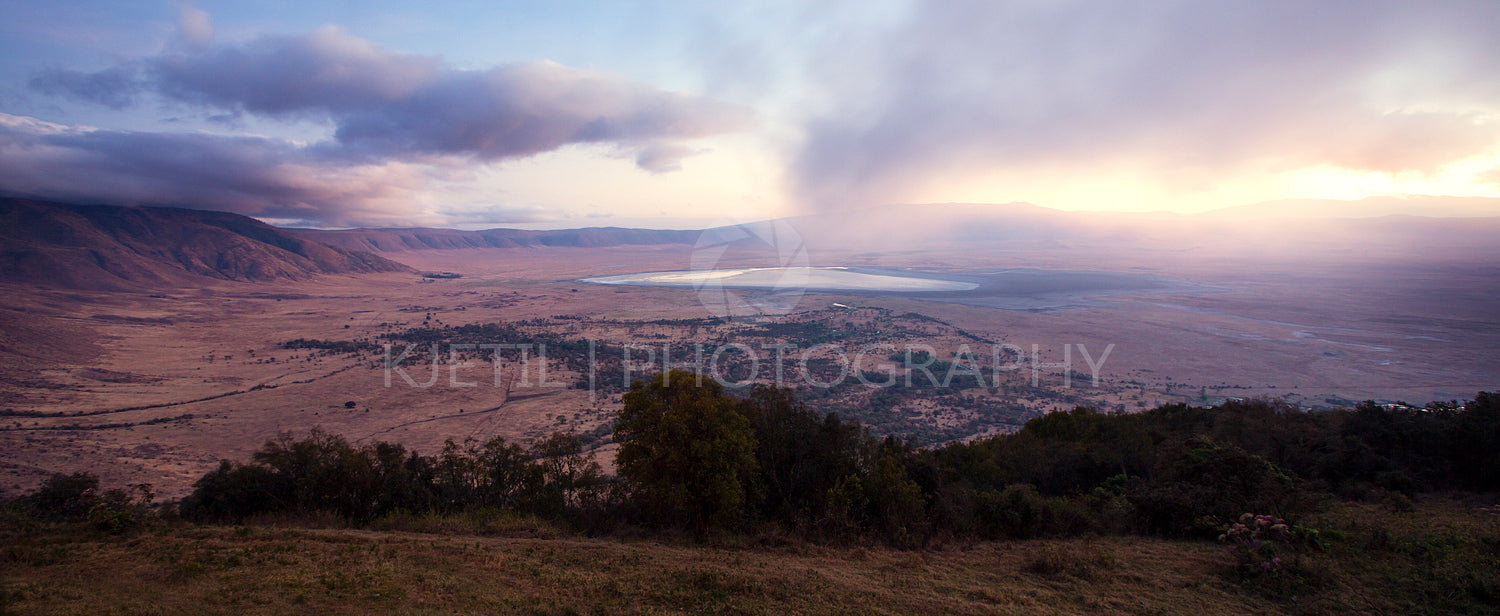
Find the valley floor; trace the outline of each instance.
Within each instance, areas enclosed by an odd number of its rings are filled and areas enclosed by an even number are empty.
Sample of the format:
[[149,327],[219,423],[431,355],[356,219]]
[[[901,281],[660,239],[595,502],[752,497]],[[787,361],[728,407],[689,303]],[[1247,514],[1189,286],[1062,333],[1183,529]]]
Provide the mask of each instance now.
[[[524,445],[557,431],[604,435],[618,403],[618,390],[594,396],[579,388],[496,387],[494,365],[476,357],[471,368],[433,372],[413,358],[410,385],[382,368],[385,342],[397,358],[410,340],[389,338],[405,332],[495,324],[517,327],[538,340],[592,340],[611,345],[679,346],[673,360],[686,362],[686,346],[741,343],[769,356],[764,344],[799,344],[792,357],[823,342],[843,343],[852,357],[868,342],[932,345],[939,360],[955,360],[965,345],[992,368],[1016,359],[1004,386],[983,395],[959,390],[945,400],[908,396],[878,402],[831,395],[808,401],[809,405],[926,444],[1007,432],[1039,413],[1082,405],[1131,412],[1170,403],[1212,404],[1232,398],[1273,397],[1304,408],[1349,407],[1361,400],[1459,400],[1499,387],[1500,296],[1490,266],[1362,266],[1286,263],[1236,274],[1211,262],[1189,266],[1172,260],[1111,262],[1116,274],[1145,272],[1199,282],[1214,293],[1114,296],[1065,310],[1035,312],[872,295],[807,293],[786,315],[703,325],[709,305],[693,290],[584,284],[578,278],[684,268],[690,251],[679,247],[481,249],[400,253],[417,270],[463,272],[463,278],[433,281],[409,272],[328,277],[302,282],[229,283],[138,292],[84,292],[5,285],[0,298],[0,494],[24,493],[55,472],[94,471],[109,485],[151,482],[163,498],[179,498],[222,458],[242,459],[269,438],[318,426],[354,440],[385,439],[431,454],[448,439],[501,437]],[[951,252],[819,256],[818,264],[978,273],[1020,267],[1073,271],[1097,269],[1086,256]],[[614,450],[602,441],[596,455],[607,468]],[[556,365],[555,379],[570,382],[579,375]],[[757,260],[722,261],[725,268],[754,266]],[[991,353],[1012,344],[1022,357]]]

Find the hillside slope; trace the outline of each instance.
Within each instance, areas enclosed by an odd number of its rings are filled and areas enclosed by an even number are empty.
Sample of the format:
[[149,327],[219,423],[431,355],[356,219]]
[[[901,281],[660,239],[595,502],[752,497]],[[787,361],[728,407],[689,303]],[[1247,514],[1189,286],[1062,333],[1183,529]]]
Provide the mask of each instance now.
[[1495,508],[1433,497],[1404,512],[1369,503],[1341,503],[1306,524],[1325,539],[1291,557],[1291,567],[1270,574],[1243,576],[1218,542],[1123,536],[948,543],[913,552],[872,546],[815,545],[784,536],[724,537],[704,546],[663,538],[584,538],[524,517],[495,513],[487,517],[402,516],[379,521],[380,529],[318,529],[260,525],[229,527],[153,522],[141,531],[112,536],[83,525],[18,526],[17,517],[0,518],[0,543],[7,546],[6,568],[0,568],[0,613],[323,614],[415,613],[650,614],[1136,614],[1210,616],[1220,614],[1492,614],[1497,601],[1484,552],[1499,539]]
[[372,254],[323,244],[238,214],[174,208],[83,206],[19,199],[0,199],[0,281],[50,287],[107,290],[141,288],[164,284],[191,284],[208,279],[242,281],[303,280],[317,275],[409,271],[406,266]]
[[975,545],[966,549],[927,553],[792,545],[785,548],[712,548],[654,542],[572,538],[540,530],[542,537],[505,537],[340,530],[303,530],[246,526],[239,530],[211,527],[168,529],[130,538],[46,536],[60,556],[50,556],[40,540],[17,538],[11,565],[0,576],[0,608],[22,613],[345,614],[396,613],[449,614],[915,614],[1112,613],[1216,615],[1289,612],[1275,603],[1239,589],[1219,575],[1225,564],[1217,546],[1131,538]]

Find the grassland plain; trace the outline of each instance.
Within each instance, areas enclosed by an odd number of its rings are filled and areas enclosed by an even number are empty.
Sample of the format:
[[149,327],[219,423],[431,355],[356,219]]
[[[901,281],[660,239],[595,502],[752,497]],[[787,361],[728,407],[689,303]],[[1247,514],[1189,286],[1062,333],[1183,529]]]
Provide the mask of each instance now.
[[157,522],[134,534],[109,536],[78,526],[41,526],[7,519],[0,551],[0,614],[348,614],[381,613],[426,614],[1103,614],[1253,614],[1494,613],[1500,564],[1500,513],[1482,500],[1433,496],[1409,510],[1384,504],[1338,504],[1309,522],[1323,529],[1324,547],[1299,553],[1283,572],[1245,578],[1217,543],[1114,536],[1052,540],[941,543],[915,552],[867,546],[821,546],[772,535],[730,535],[700,545],[672,538],[585,538],[516,516],[396,517],[363,529],[318,527],[317,519],[273,520],[237,527]]
[[[1044,363],[1061,361],[1070,348],[1075,372],[1092,376],[1078,349],[1086,347],[1095,357],[1114,344],[1097,383],[1046,369],[1039,389],[956,390],[952,400],[882,397],[875,409],[854,396],[813,399],[808,403],[926,443],[987,436],[1015,429],[1018,405],[1035,412],[1085,406],[1139,411],[1168,403],[1206,404],[1229,398],[1275,397],[1307,408],[1349,406],[1366,399],[1414,402],[1461,399],[1481,390],[1497,390],[1500,301],[1490,266],[1395,265],[1366,270],[1329,263],[1283,263],[1251,268],[1153,258],[1107,261],[1115,274],[1151,274],[1194,281],[1230,291],[1156,298],[1117,296],[1093,305],[1054,311],[1006,310],[904,297],[808,292],[791,314],[706,327],[677,325],[709,316],[693,289],[584,284],[579,278],[681,269],[690,262],[690,245],[436,250],[399,253],[415,271],[462,271],[464,278],[425,282],[412,271],[323,277],[317,280],[245,283],[227,281],[140,293],[58,290],[5,285],[0,301],[0,487],[13,493],[33,488],[55,471],[91,470],[110,486],[149,481],[164,498],[180,497],[222,458],[240,458],[277,433],[320,426],[356,439],[373,436],[431,453],[448,437],[499,436],[524,444],[558,430],[595,431],[618,405],[611,394],[592,398],[582,389],[517,391],[514,399],[497,387],[408,387],[399,377],[387,388],[378,345],[400,331],[499,324],[572,340],[593,339],[603,344],[747,344],[843,342],[854,355],[863,343],[823,339],[813,323],[873,325],[875,313],[921,316],[897,323],[912,332],[898,341],[933,345],[944,362],[964,343],[985,357],[994,346],[939,330],[935,320],[986,340],[1016,345]],[[1016,267],[1073,271],[1099,269],[1105,261],[1063,251],[1038,255],[948,251],[820,256],[815,262],[856,267],[952,272],[992,272]],[[286,346],[298,339],[376,344],[365,354]],[[494,365],[478,361],[459,375],[464,382],[487,382]],[[757,260],[722,259],[722,268],[756,267]],[[741,336],[765,327],[785,330],[786,336]],[[1030,384],[1030,370],[1015,370],[1011,385]],[[614,452],[604,444],[596,452],[606,466]],[[425,382],[427,375],[413,358],[412,376]],[[811,393],[853,393],[848,387]]]

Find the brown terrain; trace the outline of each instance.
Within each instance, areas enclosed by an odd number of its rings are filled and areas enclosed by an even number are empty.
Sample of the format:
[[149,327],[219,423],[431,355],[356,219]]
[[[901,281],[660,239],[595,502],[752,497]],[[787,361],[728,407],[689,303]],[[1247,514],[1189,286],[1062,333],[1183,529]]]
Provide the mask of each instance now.
[[107,206],[76,206],[7,198],[0,205],[0,282],[58,288],[104,290],[135,290],[195,284],[202,278],[255,282],[308,279],[316,275],[407,271],[408,267],[366,252],[352,251],[308,240],[244,216],[218,212],[165,208],[127,208]]
[[[618,404],[619,383],[601,383],[592,394],[555,353],[542,383],[534,356],[523,375],[514,360],[495,364],[477,351],[441,351],[436,373],[425,355],[387,371],[385,343],[398,358],[408,340],[386,338],[412,329],[502,323],[539,340],[596,340],[608,352],[622,344],[741,342],[754,348],[780,340],[811,347],[815,339],[774,335],[772,325],[849,332],[892,345],[925,344],[946,361],[966,345],[983,358],[995,344],[1013,344],[1045,364],[1063,362],[1064,347],[1072,347],[1071,383],[1057,367],[1039,367],[1033,389],[1029,364],[1005,373],[1000,387],[902,399],[880,427],[916,426],[942,440],[1010,430],[1033,414],[1080,404],[1129,411],[1166,402],[1208,403],[1229,397],[1272,396],[1310,409],[1368,399],[1422,403],[1500,388],[1500,291],[1494,284],[1500,261],[1486,245],[1496,221],[1387,220],[1301,225],[1273,243],[1273,229],[1251,230],[1231,242],[1172,221],[1147,226],[1075,219],[1078,234],[1065,234],[1070,219],[1028,209],[1005,231],[945,244],[926,242],[914,229],[898,239],[870,226],[829,224],[816,216],[799,222],[812,264],[971,272],[1016,268],[1150,273],[1184,282],[1169,289],[1079,297],[1064,309],[1011,310],[886,294],[806,294],[792,299],[786,315],[711,321],[703,299],[692,289],[588,284],[579,278],[689,268],[698,233],[603,229],[561,231],[283,230],[235,215],[190,210],[88,207],[9,201],[0,206],[4,258],[0,306],[0,484],[8,494],[28,489],[53,471],[91,470],[107,485],[147,481],[168,498],[180,496],[221,458],[243,459],[273,434],[321,426],[354,440],[389,439],[431,453],[446,439],[503,437],[523,443],[559,430],[601,434]],[[719,267],[766,265],[770,252],[743,245],[720,259]],[[1374,246],[1338,239],[1347,225],[1381,230]],[[819,402],[857,410],[869,394],[853,390]],[[1114,344],[1095,385],[1080,348],[1095,359]],[[423,278],[425,272],[457,272],[458,279]],[[598,456],[608,463],[611,447],[600,438]],[[886,358],[875,356],[860,367],[875,371]],[[1310,257],[1306,241],[1326,240]]]

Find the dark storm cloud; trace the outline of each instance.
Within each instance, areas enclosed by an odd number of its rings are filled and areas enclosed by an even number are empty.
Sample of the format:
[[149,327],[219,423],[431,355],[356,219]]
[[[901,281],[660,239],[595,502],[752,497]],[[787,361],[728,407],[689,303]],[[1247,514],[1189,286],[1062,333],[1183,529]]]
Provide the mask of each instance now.
[[303,147],[275,139],[79,130],[24,122],[13,117],[0,145],[13,157],[0,174],[7,187],[27,186],[32,195],[76,199],[79,191],[107,199],[217,207],[263,216],[304,218],[336,224],[368,215],[369,204],[414,191],[425,181],[414,165],[454,168],[547,152],[572,144],[604,143],[639,152],[638,166],[655,174],[669,169],[688,152],[673,142],[740,130],[749,124],[749,113],[739,106],[663,90],[612,76],[544,61],[479,70],[456,69],[436,58],[392,52],[331,27],[303,36],[265,38],[243,44],[158,56],[95,73],[48,71],[31,80],[33,89],[120,108],[140,101],[145,93],[222,113],[291,120],[325,120],[333,125],[332,139]]
[[966,170],[1074,167],[1080,169],[1120,162],[1166,180],[1187,180],[1255,165],[1280,169],[1317,165],[1365,171],[1432,171],[1446,163],[1483,152],[1500,141],[1500,40],[1491,30],[1500,20],[1500,3],[1455,1],[1418,3],[1385,1],[1135,2],[1096,0],[1048,2],[918,1],[906,17],[888,28],[841,37],[837,48],[820,49],[811,70],[824,76],[834,108],[809,120],[791,175],[805,202],[817,205],[883,202],[904,199],[935,174]]
[[336,146],[324,149],[330,155],[397,157],[412,155],[471,155],[483,160],[528,156],[572,144],[605,142],[644,147],[663,140],[698,138],[746,128],[749,112],[733,105],[658,89],[610,75],[540,61],[481,70],[459,70],[433,57],[395,53],[331,27],[304,36],[263,38],[243,45],[152,58],[141,64],[133,81],[122,77],[128,70],[121,67],[93,74],[54,71],[33,79],[34,86],[49,92],[65,92],[89,101],[125,104],[140,89],[173,99],[233,112],[283,118],[321,117],[334,122]]
[[425,88],[431,88],[441,72],[455,73],[436,58],[391,52],[330,26],[302,36],[261,38],[241,45],[216,47],[200,53],[171,54],[149,59],[144,63],[142,79],[153,89],[170,98],[231,110],[274,116],[314,113],[336,118],[357,111],[391,108]]
[[422,169],[407,164],[329,165],[305,149],[278,139],[81,129],[0,113],[0,186],[9,195],[94,203],[164,205],[225,210],[261,217],[313,221],[332,225],[373,224],[411,214],[402,208],[427,181]]
[[649,145],[661,140],[697,138],[744,128],[746,117],[738,109],[685,95],[662,92],[647,86],[548,63],[536,63],[476,73],[461,73],[448,76],[389,107],[355,110],[340,118],[336,138],[347,146],[375,152],[469,153],[488,159],[530,155],[575,143],[609,142],[630,145]]

